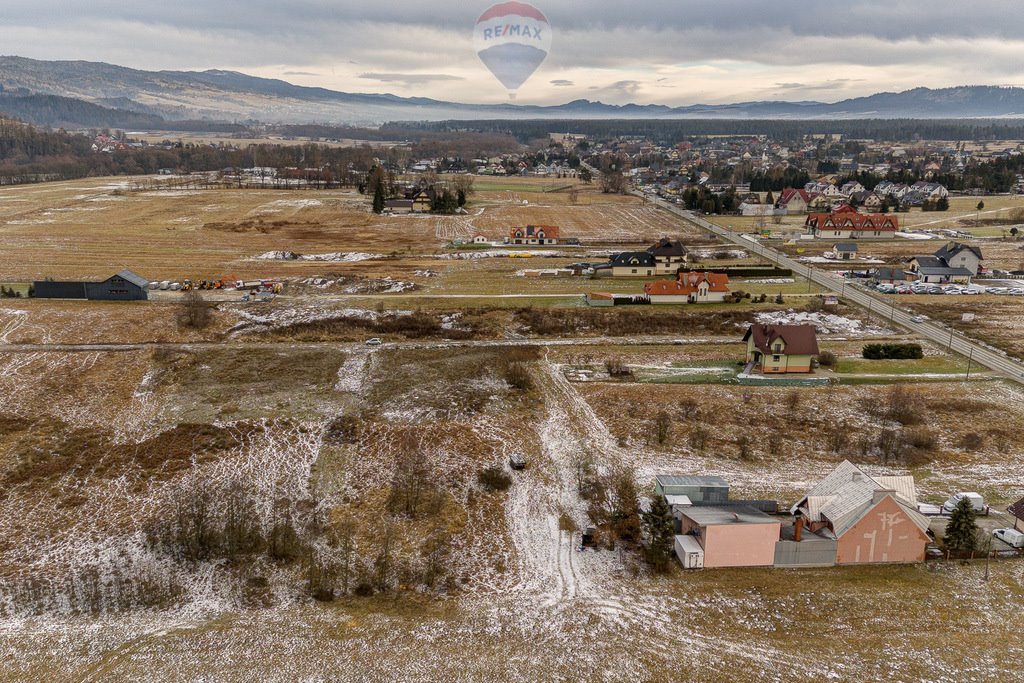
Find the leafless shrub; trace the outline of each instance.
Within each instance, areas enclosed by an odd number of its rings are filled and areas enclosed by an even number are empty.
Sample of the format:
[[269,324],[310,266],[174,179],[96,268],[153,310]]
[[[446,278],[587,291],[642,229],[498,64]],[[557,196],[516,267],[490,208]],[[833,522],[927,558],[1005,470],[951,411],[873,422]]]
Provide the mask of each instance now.
[[963,434],[959,441],[959,448],[969,451],[976,451],[981,449],[984,444],[984,436],[974,432]]
[[209,326],[212,320],[211,309],[199,292],[194,290],[185,293],[179,308],[177,320],[180,327],[191,329],[202,330]]
[[672,426],[672,417],[665,411],[660,411],[655,418],[655,437],[658,444],[663,445],[668,442],[671,434]]
[[688,437],[688,443],[693,450],[700,454],[705,452],[710,437],[710,433],[708,429],[701,425],[697,425],[690,430]]

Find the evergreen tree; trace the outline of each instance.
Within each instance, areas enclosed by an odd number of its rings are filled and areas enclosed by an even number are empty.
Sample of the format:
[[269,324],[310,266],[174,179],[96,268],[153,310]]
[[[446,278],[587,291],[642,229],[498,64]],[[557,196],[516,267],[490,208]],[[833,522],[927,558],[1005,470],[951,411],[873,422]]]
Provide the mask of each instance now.
[[946,527],[944,541],[946,546],[951,549],[967,552],[974,550],[976,546],[978,529],[976,522],[976,514],[969,498],[963,497],[959,501],[951,514],[950,519]]
[[771,191],[770,189],[767,193],[765,200],[765,204],[768,205],[773,205],[775,204],[775,200]]
[[381,214],[385,207],[385,201],[383,183],[377,183],[374,188],[373,205],[373,212],[376,214]]
[[649,564],[657,571],[665,571],[669,566],[674,550],[674,522],[671,510],[663,496],[656,496],[652,502],[650,510],[642,514],[643,530],[647,540],[646,555]]
[[947,197],[943,196],[938,199],[936,206],[936,211],[948,211],[949,207],[949,202]]

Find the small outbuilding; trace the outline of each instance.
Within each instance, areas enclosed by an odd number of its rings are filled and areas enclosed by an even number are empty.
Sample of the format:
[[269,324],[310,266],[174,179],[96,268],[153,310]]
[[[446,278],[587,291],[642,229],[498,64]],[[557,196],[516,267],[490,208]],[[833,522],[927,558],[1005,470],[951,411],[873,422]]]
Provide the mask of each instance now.
[[841,260],[855,260],[858,255],[858,247],[856,243],[852,242],[838,242],[833,245],[832,253],[835,258]]
[[774,566],[776,545],[780,538],[781,521],[751,507],[739,506],[697,506],[680,510],[681,536],[694,536],[703,551],[703,566],[709,568],[728,567]]
[[723,504],[729,501],[729,485],[726,480],[718,476],[657,475],[655,479],[655,494],[667,497],[684,496],[694,505],[711,504]]

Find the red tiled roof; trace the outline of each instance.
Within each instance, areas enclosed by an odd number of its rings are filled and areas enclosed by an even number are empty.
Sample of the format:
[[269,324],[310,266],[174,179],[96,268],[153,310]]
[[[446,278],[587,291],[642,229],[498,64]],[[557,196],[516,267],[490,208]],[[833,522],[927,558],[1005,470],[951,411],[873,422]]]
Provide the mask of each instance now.
[[776,340],[781,339],[785,345],[784,353],[788,355],[818,355],[819,351],[816,336],[816,331],[814,325],[774,325],[752,324],[743,338],[744,343],[753,337],[755,347],[766,354],[773,354],[772,346]]
[[559,227],[555,226],[529,225],[524,227],[515,227],[510,230],[510,236],[515,237],[517,232],[521,233],[520,238],[531,238],[536,237],[539,232],[543,232],[546,239],[559,239]]
[[645,283],[645,293],[649,296],[660,296],[679,295],[686,296],[697,293],[699,284],[706,279],[709,285],[709,292],[728,293],[730,290],[728,286],[729,279],[727,274],[714,273],[692,272],[690,273],[680,273],[678,279],[674,281],[665,280]]
[[814,192],[809,192],[803,189],[796,189],[790,188],[782,191],[777,203],[780,205],[786,205],[796,196],[800,196],[805,202],[809,202],[820,195],[820,193]]
[[845,212],[841,213],[817,213],[809,214],[805,222],[806,226],[815,228],[819,230],[838,229],[849,229],[861,231],[897,231],[899,227],[899,220],[896,216],[884,214],[876,215],[868,215],[856,213]]

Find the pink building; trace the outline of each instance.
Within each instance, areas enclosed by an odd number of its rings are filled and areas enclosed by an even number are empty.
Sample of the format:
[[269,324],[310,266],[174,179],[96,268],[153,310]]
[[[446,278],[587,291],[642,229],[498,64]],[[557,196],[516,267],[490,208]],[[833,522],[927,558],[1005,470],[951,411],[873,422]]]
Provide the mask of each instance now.
[[695,506],[683,508],[679,511],[681,534],[694,536],[704,550],[703,564],[704,568],[772,566],[774,562],[776,545],[780,538],[781,521],[752,508],[743,506]]
[[808,493],[793,509],[798,516],[798,525],[805,525],[812,532],[837,541],[836,564],[891,563],[923,562],[928,538],[929,521],[917,511],[916,488],[911,476],[871,477],[850,462],[844,461]]

